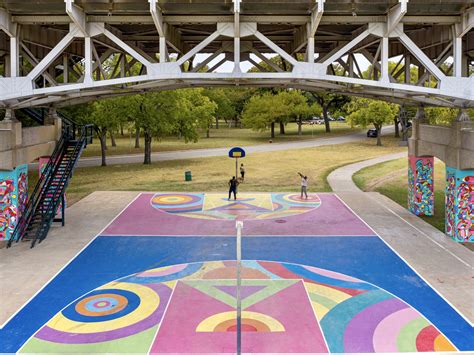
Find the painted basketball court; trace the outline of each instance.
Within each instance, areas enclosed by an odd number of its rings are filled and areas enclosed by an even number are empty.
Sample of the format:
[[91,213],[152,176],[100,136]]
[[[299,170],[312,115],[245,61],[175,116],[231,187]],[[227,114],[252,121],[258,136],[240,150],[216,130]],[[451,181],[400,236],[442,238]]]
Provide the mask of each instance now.
[[166,353],[233,353],[237,351],[236,320],[237,294],[236,221],[243,221],[242,259],[240,299],[242,315],[242,353],[314,353],[462,351],[474,351],[472,326],[417,274],[334,194],[311,194],[308,200],[301,200],[298,194],[242,194],[237,201],[228,201],[226,195],[214,194],[142,193],[121,214],[0,330],[0,351],[27,353],[101,353],[105,352]]

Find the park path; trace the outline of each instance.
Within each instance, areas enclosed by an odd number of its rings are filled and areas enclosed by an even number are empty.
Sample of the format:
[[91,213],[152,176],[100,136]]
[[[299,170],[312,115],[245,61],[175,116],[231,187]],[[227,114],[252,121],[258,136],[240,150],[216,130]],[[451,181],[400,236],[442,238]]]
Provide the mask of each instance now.
[[[282,151],[297,149],[311,148],[323,146],[350,143],[360,141],[366,138],[366,131],[352,134],[328,138],[320,138],[302,141],[298,141],[285,143],[277,143],[248,146],[243,147],[248,154],[255,153]],[[227,156],[230,147],[224,148],[200,149],[165,152],[160,152],[152,153],[152,162],[163,161],[180,160],[202,158]],[[117,165],[139,163],[143,163],[143,154],[135,154],[131,155],[107,156],[107,165]],[[101,157],[81,158],[77,167],[92,167],[101,165]],[[388,126],[383,128],[383,134],[389,134],[394,132],[394,126]],[[232,144],[231,139],[228,144]]]
[[472,325],[474,321],[474,310],[472,303],[472,293],[474,286],[474,281],[472,277],[472,268],[474,264],[474,253],[460,244],[453,241],[444,234],[387,197],[377,192],[363,192],[355,184],[352,178],[355,173],[364,168],[384,162],[407,157],[407,152],[387,155],[345,166],[335,170],[328,177],[328,181],[334,192],[374,230],[389,247],[393,250],[445,299]]

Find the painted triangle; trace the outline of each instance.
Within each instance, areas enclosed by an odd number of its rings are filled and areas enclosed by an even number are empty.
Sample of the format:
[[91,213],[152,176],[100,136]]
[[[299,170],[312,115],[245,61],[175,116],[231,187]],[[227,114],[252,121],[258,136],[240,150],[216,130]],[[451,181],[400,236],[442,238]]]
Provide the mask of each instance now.
[[210,211],[224,211],[241,210],[245,210],[255,212],[253,211],[267,212],[271,210],[254,205],[245,203],[241,203],[235,202],[237,203],[232,203],[228,205],[219,207],[209,210]]
[[[302,280],[295,279],[275,280],[248,280],[244,279],[241,284],[244,286],[257,286],[261,287],[259,290],[255,289],[244,298],[242,296],[242,308],[243,310],[267,298],[271,297],[286,288]],[[235,298],[236,292],[232,294],[231,287],[223,290],[219,287],[226,286],[235,287],[236,283],[236,279],[228,279],[224,280],[181,280],[186,284],[217,300],[218,300],[232,307],[236,307],[237,303],[236,296]]]
[[[241,288],[240,292],[241,296],[241,299],[245,299],[268,286],[246,286],[242,285]],[[226,285],[222,286],[216,286],[216,288],[234,297],[235,298],[237,298],[237,286],[229,286]]]

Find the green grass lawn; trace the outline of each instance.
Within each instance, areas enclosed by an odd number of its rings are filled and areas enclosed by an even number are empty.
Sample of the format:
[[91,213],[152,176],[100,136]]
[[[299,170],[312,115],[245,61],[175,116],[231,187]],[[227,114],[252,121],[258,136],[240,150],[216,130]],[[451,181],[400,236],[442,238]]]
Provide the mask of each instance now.
[[[184,140],[173,137],[169,137],[159,142],[154,140],[151,147],[154,152],[181,150],[227,147],[231,145],[238,146],[256,145],[261,144],[268,143],[270,139],[270,132],[256,132],[249,129],[233,128],[226,127],[224,122],[222,122],[219,129],[211,129],[210,134],[210,138],[206,138],[206,133],[202,131],[201,136],[198,142],[185,144]],[[324,125],[303,125],[303,135],[299,137],[296,123],[291,123],[286,126],[286,135],[278,135],[279,127],[276,127],[276,138],[272,140],[275,143],[281,143],[300,140],[305,140],[320,137],[330,137],[358,132],[360,129],[352,129],[347,123],[341,122],[331,122],[332,133],[326,134]],[[135,149],[135,136],[126,131],[123,137],[118,134],[116,138],[117,147],[111,147],[111,142],[108,138],[108,144],[107,155],[139,154],[143,154],[143,138],[141,138],[141,148]],[[101,152],[99,140],[95,139],[93,144],[89,145],[82,155],[85,157],[101,156]]]
[[[115,190],[130,191],[189,191],[224,192],[228,189],[227,182],[234,173],[235,165],[234,160],[224,157],[215,157],[188,160],[157,162],[147,166],[141,164],[86,168],[77,168],[67,191],[69,206],[94,191],[111,191]],[[407,150],[398,146],[398,139],[386,137],[383,141],[386,146],[376,147],[374,139],[365,139],[357,143],[318,147],[317,148],[253,154],[242,160],[246,167],[246,182],[240,186],[240,192],[258,192],[299,191],[300,179],[296,172],[308,175],[310,184],[309,190],[315,192],[331,191],[326,179],[330,172],[341,166],[387,154]],[[192,171],[194,181],[186,183],[184,179],[184,171]],[[35,176],[30,176],[31,185],[35,183]]]
[[[363,191],[376,191],[388,197],[407,209],[408,181],[408,162],[406,158],[379,164],[363,169],[354,175],[354,181]],[[435,215],[431,217],[420,217],[444,233],[445,225],[445,164],[437,159],[435,165],[435,178],[434,182],[435,194]]]

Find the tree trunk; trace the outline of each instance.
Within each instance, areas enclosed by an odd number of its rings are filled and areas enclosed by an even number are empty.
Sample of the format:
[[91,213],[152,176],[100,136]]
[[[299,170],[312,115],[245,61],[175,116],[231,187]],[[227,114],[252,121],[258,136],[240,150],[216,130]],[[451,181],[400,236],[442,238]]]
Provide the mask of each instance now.
[[374,125],[377,131],[377,146],[382,146],[381,136],[382,132],[382,125]]
[[275,122],[272,122],[271,125],[271,138],[275,138]]
[[152,137],[149,131],[148,130],[144,130],[145,145],[144,156],[144,164],[149,165],[151,164],[151,149]]
[[101,166],[107,166],[106,161],[106,149],[107,131],[105,130],[101,132],[97,132],[100,140],[101,148]]
[[216,129],[219,129],[219,117],[216,116]]
[[400,134],[399,123],[401,123],[397,120],[399,119],[395,119],[394,121],[395,127],[395,138],[400,138]]
[[210,128],[208,125],[206,132],[206,138],[210,138]]
[[122,124],[120,126],[120,132],[122,137],[124,137],[124,128]]
[[323,114],[325,125],[326,133],[330,133],[331,131],[329,118],[328,113],[329,107],[326,105],[324,105],[323,108]]
[[302,120],[300,117],[298,120],[298,135],[301,136],[302,134]]
[[135,134],[135,148],[138,149],[140,148],[140,130],[136,125]]
[[279,123],[280,127],[280,135],[285,135],[285,126],[283,122],[281,122]]
[[112,132],[110,132],[111,144],[112,147],[116,147],[117,146],[114,133]]

